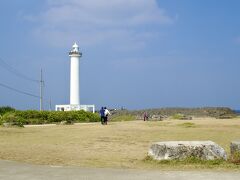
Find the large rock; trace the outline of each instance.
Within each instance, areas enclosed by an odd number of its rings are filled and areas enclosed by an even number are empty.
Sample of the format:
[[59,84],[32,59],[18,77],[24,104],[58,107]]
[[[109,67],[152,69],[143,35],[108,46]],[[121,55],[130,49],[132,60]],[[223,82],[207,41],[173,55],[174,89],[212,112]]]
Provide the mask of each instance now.
[[164,142],[157,142],[151,145],[151,146],[148,152],[148,155],[152,157],[153,159],[158,160],[171,160],[175,159],[180,160],[190,157],[195,157],[204,160],[225,159],[226,161],[227,157],[225,150],[221,147],[215,143],[211,141],[168,141]]
[[231,155],[234,156],[238,154],[240,155],[240,141],[232,141],[230,145],[230,147]]

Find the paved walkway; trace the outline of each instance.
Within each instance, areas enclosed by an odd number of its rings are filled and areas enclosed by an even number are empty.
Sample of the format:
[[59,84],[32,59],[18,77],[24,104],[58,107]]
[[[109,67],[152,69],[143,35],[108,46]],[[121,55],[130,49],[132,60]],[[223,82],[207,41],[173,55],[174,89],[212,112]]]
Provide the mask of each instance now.
[[89,168],[67,167],[49,166],[31,165],[27,164],[8,161],[4,161],[0,160],[0,180],[76,180],[80,179],[81,180],[153,180],[157,179],[166,180],[188,180],[192,179],[197,180],[240,180],[240,172],[213,172],[175,171],[154,171],[134,170],[112,169]]

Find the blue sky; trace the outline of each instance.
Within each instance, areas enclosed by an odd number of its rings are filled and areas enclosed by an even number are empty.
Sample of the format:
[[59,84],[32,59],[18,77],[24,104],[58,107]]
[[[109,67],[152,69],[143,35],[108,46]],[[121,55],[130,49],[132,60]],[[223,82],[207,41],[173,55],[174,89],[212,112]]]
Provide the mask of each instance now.
[[[49,108],[48,102],[50,98],[53,104],[69,104],[69,61],[68,52],[75,41],[79,44],[82,53],[80,78],[81,82],[81,104],[94,104],[98,107],[103,106],[114,108],[125,107],[129,109],[136,109],[166,107],[190,107],[213,106],[226,106],[236,109],[240,109],[240,84],[239,80],[240,52],[240,2],[236,0],[203,0],[199,1],[185,0],[95,0],[44,0],[40,1],[20,0],[1,0],[0,5],[0,20],[1,24],[0,33],[0,58],[16,70],[33,79],[39,79],[40,73],[40,68],[43,68],[45,84],[44,103],[45,109]],[[39,109],[39,99],[17,93],[0,86],[0,105],[8,105],[21,109]],[[0,83],[35,95],[39,95],[39,84],[21,78],[7,71],[0,61]]]

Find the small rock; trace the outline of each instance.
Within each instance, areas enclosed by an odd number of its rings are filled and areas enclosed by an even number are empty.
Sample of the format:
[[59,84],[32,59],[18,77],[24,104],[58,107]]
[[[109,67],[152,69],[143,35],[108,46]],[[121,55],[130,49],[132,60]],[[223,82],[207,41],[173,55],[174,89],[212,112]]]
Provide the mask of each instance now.
[[69,123],[66,121],[62,121],[61,120],[60,125],[67,125]]
[[13,123],[3,123],[2,126],[5,127],[9,127],[13,126]]
[[240,141],[232,141],[230,145],[230,150],[232,158],[233,157],[237,154],[240,154]]
[[157,121],[162,121],[163,119],[164,118],[160,115],[152,115],[150,118],[150,120]]

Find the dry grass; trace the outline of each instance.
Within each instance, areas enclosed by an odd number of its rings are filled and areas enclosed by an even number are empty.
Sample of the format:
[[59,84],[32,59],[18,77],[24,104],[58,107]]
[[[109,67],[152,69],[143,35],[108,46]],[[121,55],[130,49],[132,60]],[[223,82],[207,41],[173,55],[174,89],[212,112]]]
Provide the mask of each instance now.
[[[119,122],[112,122],[107,126],[103,126],[98,123],[62,126],[42,127],[14,128],[0,128],[0,159],[5,159],[26,162],[35,164],[68,165],[88,167],[139,168],[164,168],[171,169],[172,165],[164,164],[158,164],[144,161],[149,147],[152,142],[174,140],[211,140],[217,143],[224,148],[229,153],[229,145],[232,140],[240,139],[240,119],[223,120],[219,120],[208,118],[203,119],[197,119],[188,121],[178,120],[168,120],[160,122],[145,122],[141,121]],[[184,126],[186,122],[194,123],[194,126]],[[227,169],[229,165],[224,165],[219,168]],[[197,165],[191,166],[185,166],[185,168],[195,168]],[[239,169],[239,166],[229,166],[230,168]],[[178,168],[183,168],[180,164]]]

